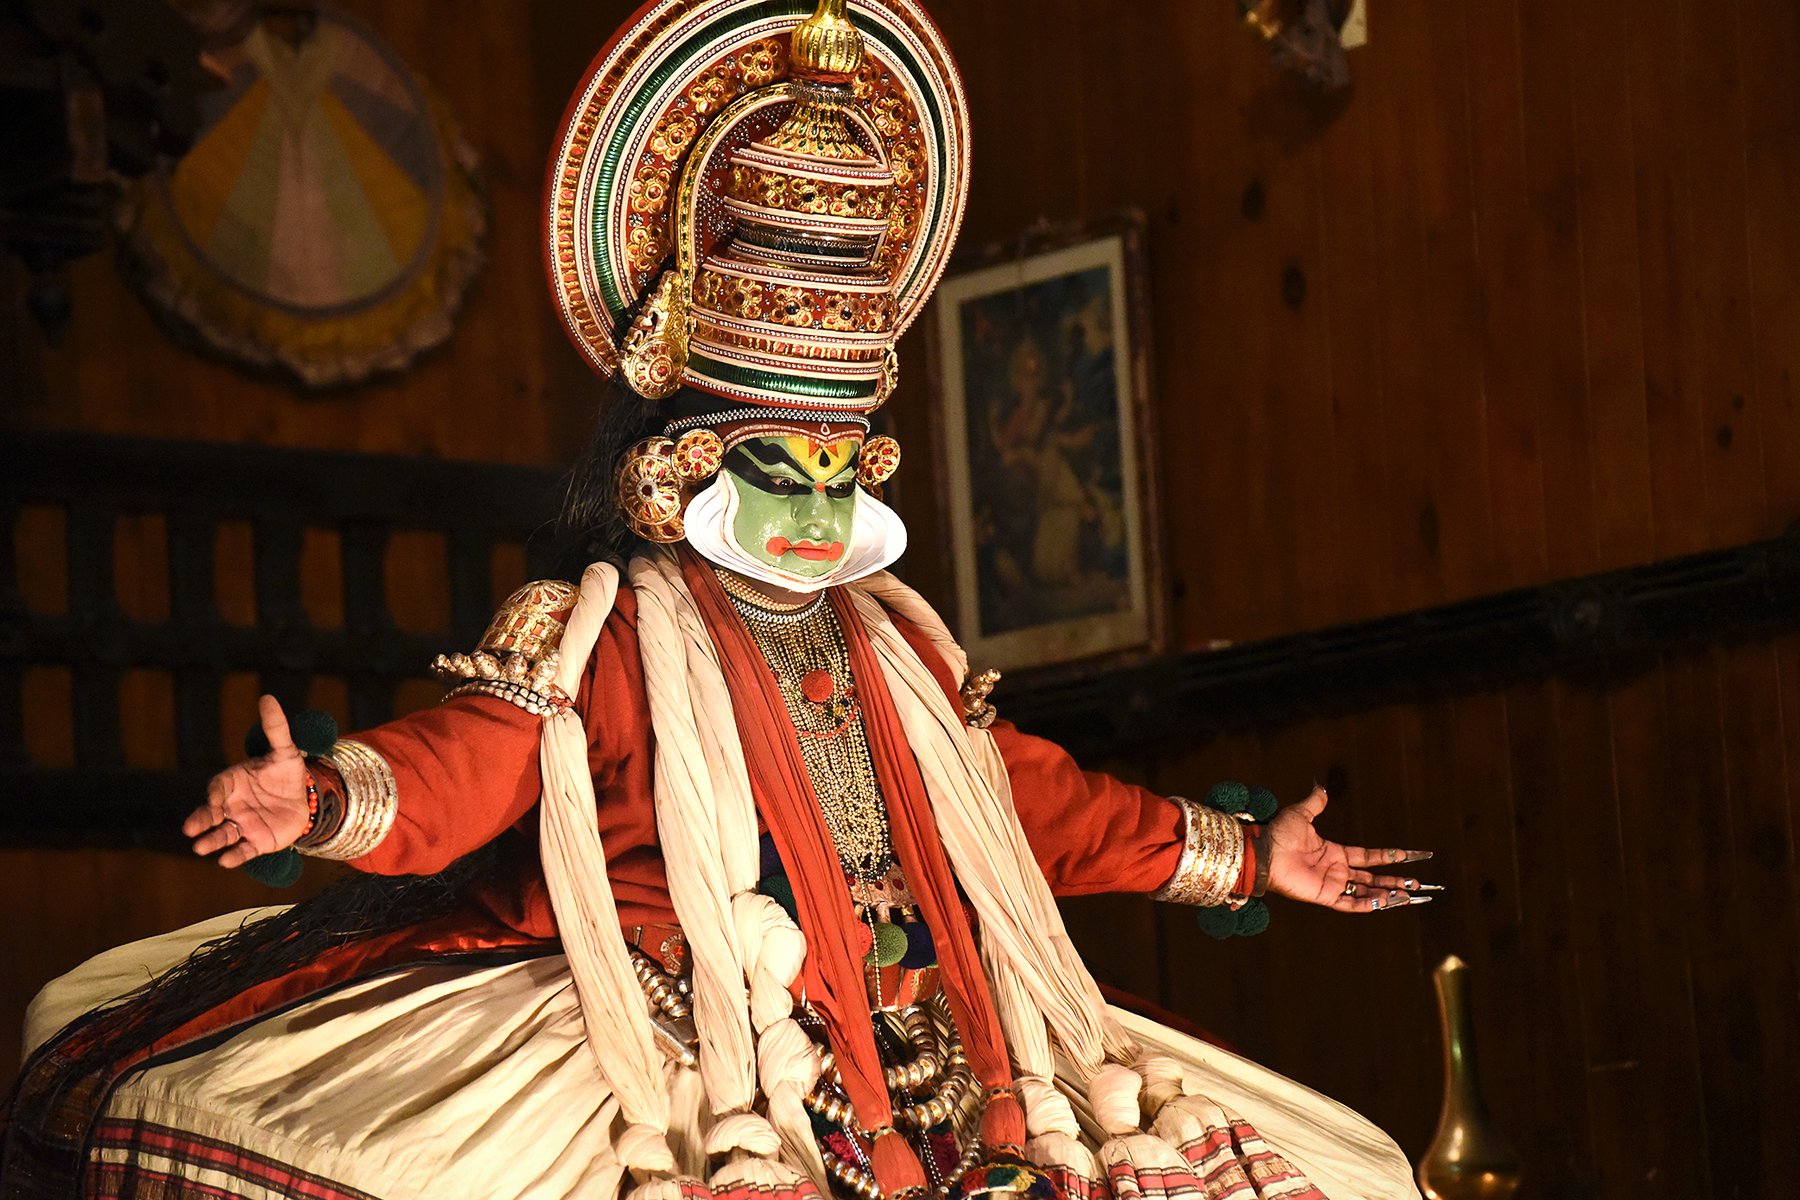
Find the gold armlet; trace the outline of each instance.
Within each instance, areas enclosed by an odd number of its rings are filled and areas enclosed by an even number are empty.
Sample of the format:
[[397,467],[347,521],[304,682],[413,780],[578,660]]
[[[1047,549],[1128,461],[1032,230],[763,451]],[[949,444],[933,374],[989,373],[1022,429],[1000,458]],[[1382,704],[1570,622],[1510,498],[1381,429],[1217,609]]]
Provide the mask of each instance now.
[[1181,854],[1172,876],[1151,897],[1156,900],[1199,907],[1211,907],[1226,903],[1242,871],[1245,833],[1244,824],[1234,817],[1176,796],[1184,816],[1184,838]]
[[377,752],[362,743],[340,738],[330,755],[319,757],[339,774],[343,785],[341,812],[334,824],[321,821],[314,837],[297,842],[294,848],[307,856],[348,861],[372,852],[391,830],[397,811],[397,785],[391,768]]
[[477,693],[500,698],[537,715],[548,715],[570,708],[571,700],[555,682],[559,666],[559,647],[568,617],[579,595],[572,585],[556,580],[530,584],[516,592],[496,615],[473,654],[439,655],[432,664],[433,671],[451,687],[444,699]]

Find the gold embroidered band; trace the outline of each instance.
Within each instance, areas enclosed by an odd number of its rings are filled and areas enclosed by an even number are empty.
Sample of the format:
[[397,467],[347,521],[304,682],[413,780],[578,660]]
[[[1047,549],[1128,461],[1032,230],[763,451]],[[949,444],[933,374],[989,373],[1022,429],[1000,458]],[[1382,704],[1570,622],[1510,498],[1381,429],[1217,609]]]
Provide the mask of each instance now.
[[1212,907],[1226,903],[1242,871],[1245,833],[1243,824],[1236,818],[1176,796],[1184,816],[1184,843],[1175,871],[1167,882],[1151,896],[1156,900],[1200,907]]
[[439,655],[432,663],[432,671],[451,686],[444,700],[473,693],[501,698],[535,715],[546,716],[569,708],[572,701],[555,682],[559,666],[559,645],[579,590],[562,581],[542,581],[529,584],[513,594],[497,613],[473,654]]
[[300,840],[293,848],[312,857],[349,861],[367,855],[379,845],[391,829],[397,812],[397,784],[391,768],[377,752],[362,743],[340,738],[329,755],[318,758],[336,770],[343,783],[342,808],[334,825],[320,820],[317,841]]

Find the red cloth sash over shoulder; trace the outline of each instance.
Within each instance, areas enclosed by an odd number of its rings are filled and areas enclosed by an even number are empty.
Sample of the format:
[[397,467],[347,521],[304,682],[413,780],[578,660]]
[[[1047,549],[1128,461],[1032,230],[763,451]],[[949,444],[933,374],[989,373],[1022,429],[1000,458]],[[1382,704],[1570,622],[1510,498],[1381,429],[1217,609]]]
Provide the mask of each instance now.
[[[891,1130],[892,1115],[870,1019],[852,904],[837,853],[826,826],[779,685],[711,569],[684,547],[680,558],[685,580],[716,644],[748,765],[752,792],[790,878],[808,950],[803,976],[807,997],[822,1019],[859,1125],[870,1131]],[[892,845],[938,946],[941,976],[976,1076],[991,1089],[1007,1087],[1010,1074],[997,1015],[963,906],[931,814],[930,803],[873,649],[846,596],[834,591],[829,597],[844,633],[874,767],[888,812]],[[883,1133],[873,1144],[876,1175],[887,1195],[925,1184],[923,1171],[901,1137]],[[996,1121],[984,1121],[984,1139],[990,1145],[1023,1143],[1023,1112],[1009,1094],[990,1101]]]

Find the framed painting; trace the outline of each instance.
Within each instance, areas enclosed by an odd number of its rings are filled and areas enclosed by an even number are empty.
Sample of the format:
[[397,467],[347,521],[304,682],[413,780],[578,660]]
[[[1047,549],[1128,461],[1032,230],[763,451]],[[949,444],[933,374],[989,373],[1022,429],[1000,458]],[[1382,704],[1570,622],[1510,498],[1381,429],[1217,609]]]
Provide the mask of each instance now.
[[1156,547],[1158,543],[1141,216],[1133,214],[1077,228],[1035,230],[940,283],[929,330],[940,410],[939,444],[958,636],[974,663],[1020,670],[1147,655],[1162,649],[1164,614]]

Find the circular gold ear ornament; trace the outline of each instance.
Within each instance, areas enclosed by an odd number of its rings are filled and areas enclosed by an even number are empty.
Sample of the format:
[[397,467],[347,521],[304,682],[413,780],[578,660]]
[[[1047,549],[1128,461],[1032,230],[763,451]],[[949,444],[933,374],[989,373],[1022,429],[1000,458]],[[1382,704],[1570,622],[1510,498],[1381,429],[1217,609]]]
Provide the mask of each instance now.
[[617,474],[617,496],[620,509],[632,531],[651,542],[665,544],[680,541],[685,535],[683,520],[689,489],[674,460],[675,442],[658,436],[638,442],[627,453]]
[[894,475],[898,467],[901,455],[900,446],[896,440],[886,435],[880,435],[866,441],[861,448],[858,461],[857,482],[866,489],[873,492]]
[[674,444],[672,459],[675,469],[682,479],[690,484],[698,484],[712,477],[721,468],[724,452],[724,444],[718,433],[711,429],[699,428],[686,433]]

